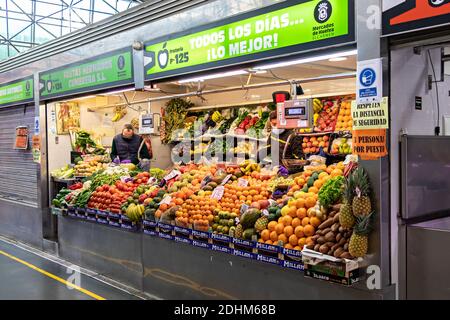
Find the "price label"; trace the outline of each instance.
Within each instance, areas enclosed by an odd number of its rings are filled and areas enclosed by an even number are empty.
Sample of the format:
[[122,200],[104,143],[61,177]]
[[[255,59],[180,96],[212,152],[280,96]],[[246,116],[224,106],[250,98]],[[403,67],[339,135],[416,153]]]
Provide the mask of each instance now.
[[225,188],[223,186],[219,186],[215,188],[211,196],[212,200],[213,199],[221,200],[224,194]]
[[269,216],[269,214],[268,210],[264,209],[263,209],[261,213],[263,214],[261,215],[268,216]]
[[241,178],[239,178],[238,181],[238,186],[244,187],[248,186],[248,182],[249,184],[248,180]]
[[233,174],[228,174],[230,175],[227,175],[224,179],[221,184],[221,186],[223,186],[231,179],[232,175]]
[[181,175],[181,172],[177,170],[173,169],[175,170],[172,170],[169,174],[164,177],[164,180],[168,181],[178,176],[179,175]]
[[172,202],[172,197],[169,195],[166,196],[161,200],[160,205],[165,204],[170,204],[171,200]]

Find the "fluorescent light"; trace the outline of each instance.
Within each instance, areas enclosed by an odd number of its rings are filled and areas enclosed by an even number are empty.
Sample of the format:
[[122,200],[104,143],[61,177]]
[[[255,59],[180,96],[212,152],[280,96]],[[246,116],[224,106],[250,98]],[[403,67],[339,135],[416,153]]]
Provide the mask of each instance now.
[[94,95],[87,95],[89,96],[85,96],[74,99],[71,101],[76,100],[81,100],[95,98],[97,97]]
[[232,76],[239,75],[247,74],[247,72],[243,70],[236,70],[232,71],[207,75],[201,77],[191,78],[183,80],[178,81],[179,84],[182,84],[192,82],[200,82],[205,80],[214,79]]
[[111,91],[103,94],[101,95],[112,95],[121,93],[126,92],[133,91],[136,89],[132,88],[127,88],[129,89],[120,89],[115,91]]
[[323,55],[315,56],[313,57],[294,60],[275,63],[263,65],[256,67],[253,69],[264,70],[271,69],[288,66],[302,64],[319,61],[342,57],[352,56],[357,54],[357,50],[353,50],[349,51],[339,52],[338,53]]
[[328,59],[328,61],[333,62],[338,62],[347,60],[347,57],[335,57],[337,58],[332,58]]

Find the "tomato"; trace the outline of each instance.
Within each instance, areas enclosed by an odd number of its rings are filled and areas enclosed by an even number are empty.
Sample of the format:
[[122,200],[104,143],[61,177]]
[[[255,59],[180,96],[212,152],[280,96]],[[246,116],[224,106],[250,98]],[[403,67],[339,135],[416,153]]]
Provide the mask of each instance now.
[[144,172],[143,175],[144,177],[149,178],[150,176],[149,172]]
[[140,184],[138,185],[142,184],[142,179],[138,179],[136,182],[138,183],[136,184]]

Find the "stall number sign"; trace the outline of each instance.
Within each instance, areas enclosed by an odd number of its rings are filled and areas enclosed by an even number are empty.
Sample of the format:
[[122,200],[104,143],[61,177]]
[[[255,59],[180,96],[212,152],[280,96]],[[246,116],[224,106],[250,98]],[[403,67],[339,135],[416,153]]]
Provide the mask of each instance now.
[[381,101],[382,95],[382,64],[381,59],[372,59],[358,62],[357,69],[357,103],[366,103],[377,102]]
[[353,130],[376,129],[387,129],[389,124],[388,105],[388,97],[383,97],[381,101],[377,102],[357,104],[356,101],[352,101],[351,109],[353,121]]
[[132,83],[133,79],[132,66],[132,57],[130,48],[113,53],[103,55],[87,61],[83,61],[56,69],[40,73],[39,78],[40,98],[50,98],[75,93],[85,92],[119,85]]
[[[314,47],[325,46],[337,41],[337,37],[348,36],[348,40],[352,41],[354,35],[348,22],[353,19],[350,15],[353,10],[353,1],[347,0],[325,0],[321,1],[299,1],[293,6],[291,1],[283,5],[277,5],[278,10],[274,10],[249,18],[198,32],[191,32],[187,35],[164,40],[158,39],[145,44],[144,61],[146,73],[146,79],[154,79],[168,75],[181,74],[183,70],[190,71],[202,69],[207,67],[249,61],[256,54],[258,59],[276,54],[269,52],[278,49],[284,49],[283,53],[297,51]],[[340,42],[346,42],[341,37]]]
[[353,149],[353,153],[359,156],[363,160],[375,160],[388,154],[387,150],[386,139],[386,129],[370,129],[366,130],[359,130],[353,131],[353,139],[352,143]]
[[28,78],[19,80],[12,82],[7,83],[0,85],[0,107],[13,105],[23,103],[32,102],[34,98],[33,89],[33,76]]

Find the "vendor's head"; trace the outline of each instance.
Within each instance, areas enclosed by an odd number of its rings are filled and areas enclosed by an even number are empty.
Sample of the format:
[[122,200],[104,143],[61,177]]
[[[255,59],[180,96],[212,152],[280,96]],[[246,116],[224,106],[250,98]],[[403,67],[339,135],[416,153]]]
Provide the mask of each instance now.
[[276,111],[272,111],[269,116],[270,122],[272,127],[276,127],[277,123],[277,115]]
[[122,136],[125,138],[129,139],[133,137],[134,133],[134,129],[132,125],[130,124],[125,124],[122,131]]

